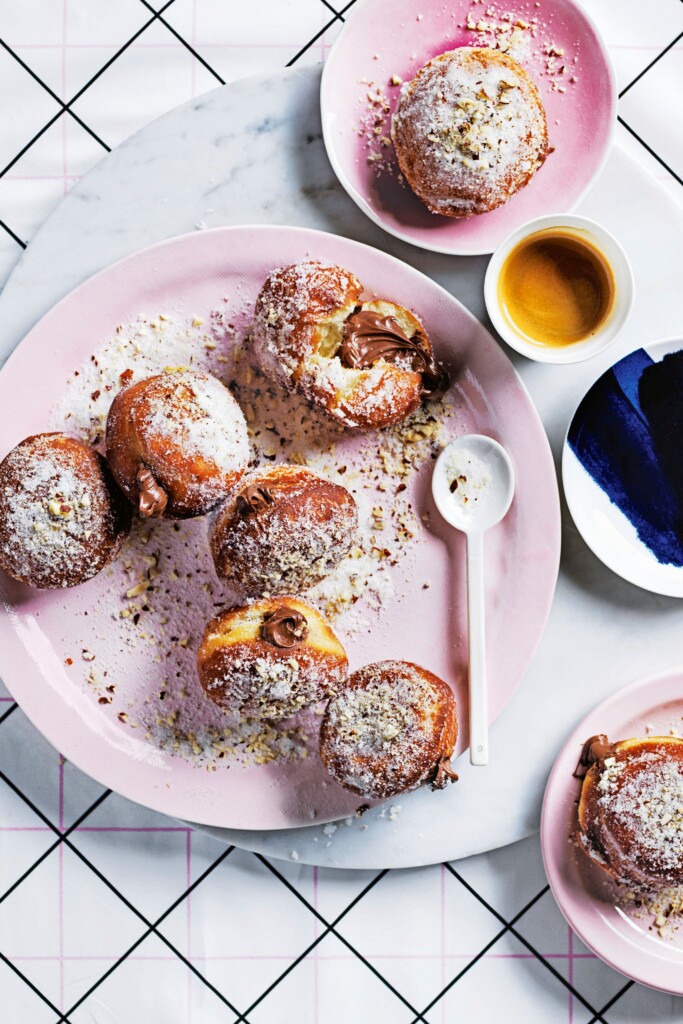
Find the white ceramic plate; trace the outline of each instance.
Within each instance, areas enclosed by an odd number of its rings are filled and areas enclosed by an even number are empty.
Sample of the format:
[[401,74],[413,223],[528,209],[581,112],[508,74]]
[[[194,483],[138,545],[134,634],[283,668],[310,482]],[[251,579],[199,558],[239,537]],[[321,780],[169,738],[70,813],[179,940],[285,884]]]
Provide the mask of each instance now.
[[576,525],[589,547],[614,572],[640,587],[663,595],[683,597],[683,338],[662,340],[641,348],[620,359],[595,382],[580,403],[570,425],[563,449],[562,469],[566,500]]

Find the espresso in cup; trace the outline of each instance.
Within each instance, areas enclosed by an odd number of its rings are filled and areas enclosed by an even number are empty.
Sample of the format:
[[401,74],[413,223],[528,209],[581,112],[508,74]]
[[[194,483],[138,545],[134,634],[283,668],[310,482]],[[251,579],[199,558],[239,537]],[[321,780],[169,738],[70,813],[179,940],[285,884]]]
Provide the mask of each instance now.
[[542,346],[563,347],[589,340],[601,330],[612,312],[616,290],[613,271],[608,260],[585,231],[568,227],[549,227],[524,237],[507,255],[500,269],[497,287],[498,306],[509,327],[529,342]]

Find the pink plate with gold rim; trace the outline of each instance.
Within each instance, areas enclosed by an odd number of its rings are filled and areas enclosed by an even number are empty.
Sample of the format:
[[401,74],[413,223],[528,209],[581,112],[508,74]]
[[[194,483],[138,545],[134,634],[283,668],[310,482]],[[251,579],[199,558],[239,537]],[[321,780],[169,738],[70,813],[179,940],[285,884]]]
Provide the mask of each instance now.
[[[285,227],[244,226],[205,231],[175,238],[136,253],[91,278],[55,306],[28,334],[0,372],[0,458],[25,436],[48,428],[48,411],[64,397],[67,379],[122,325],[141,315],[211,322],[211,312],[227,298],[234,325],[246,327],[258,289],[272,268],[313,256],[343,264],[359,276],[368,292],[396,300],[418,312],[440,357],[451,366],[455,415],[442,440],[463,432],[489,433],[506,447],[515,465],[517,492],[510,513],[487,540],[490,708],[491,721],[502,711],[522,677],[544,629],[557,578],[560,543],[559,503],[555,471],[542,422],[511,364],[488,333],[452,295],[411,267],[366,245],[316,231]],[[106,786],[160,811],[196,822],[241,829],[277,829],[337,818],[354,811],[359,801],[328,780],[314,751],[306,760],[242,767],[210,756],[201,761],[172,751],[144,727],[132,728],[132,705],[147,707],[158,698],[162,677],[168,678],[166,647],[121,641],[120,613],[130,541],[116,565],[80,587],[61,592],[34,592],[0,574],[0,676],[35,725],[67,758]],[[422,519],[417,542],[390,572],[392,587],[378,612],[367,611],[366,628],[351,630],[342,615],[336,625],[353,667],[388,657],[417,661],[447,680],[458,695],[462,728],[457,753],[467,748],[466,627],[463,543],[433,510],[430,487],[432,460],[427,458],[409,483],[408,498]],[[187,598],[186,647],[174,648],[182,688],[201,730],[209,703],[198,686],[193,659],[204,621],[214,613],[203,589],[182,577],[173,584]],[[338,461],[353,471],[376,438],[344,434],[337,442]],[[206,561],[205,519],[183,526],[185,564]],[[228,333],[220,343],[228,361],[232,346]]]
[[[617,86],[607,50],[592,20],[575,0],[458,0],[449,3],[409,0],[361,0],[349,11],[347,23],[325,63],[321,87],[322,126],[328,156],[343,187],[366,215],[391,234],[426,249],[449,254],[468,255],[491,253],[510,232],[528,220],[575,207],[605,164],[616,122]],[[381,137],[388,138],[389,120],[398,99],[399,87],[391,79],[410,80],[422,65],[439,54],[463,46],[487,46],[500,37],[500,28],[520,22],[525,25],[509,50],[536,81],[546,112],[551,153],[529,184],[498,209],[472,218],[454,219],[432,214],[400,179],[392,147],[382,148]],[[390,110],[377,126],[373,115],[382,109],[370,100],[380,89]],[[377,142],[368,147],[368,134],[378,127]],[[466,28],[470,24],[487,26],[480,31]]]
[[573,731],[555,762],[547,784],[541,818],[541,841],[544,865],[553,895],[568,923],[586,945],[611,967],[637,982],[677,995],[683,995],[683,928],[670,929],[663,937],[653,925],[652,916],[618,904],[618,892],[604,873],[579,852],[571,838],[577,827],[577,803],[581,784],[573,775],[584,743],[591,736],[604,733],[613,741],[648,735],[669,735],[672,729],[678,734],[683,733],[683,671],[677,670],[668,674],[641,681],[622,689],[595,708]]

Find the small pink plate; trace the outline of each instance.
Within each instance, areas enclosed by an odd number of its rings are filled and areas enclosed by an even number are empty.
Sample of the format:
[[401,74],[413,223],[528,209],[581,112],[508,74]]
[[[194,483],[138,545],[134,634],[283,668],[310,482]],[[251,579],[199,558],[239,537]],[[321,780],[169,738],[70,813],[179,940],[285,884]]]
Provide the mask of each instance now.
[[[526,221],[551,213],[566,212],[575,207],[605,164],[616,121],[616,81],[604,43],[588,14],[573,0],[458,0],[449,3],[409,0],[361,0],[348,14],[348,22],[325,63],[321,88],[322,125],[327,154],[343,187],[366,215],[391,234],[426,249],[449,254],[468,255],[491,253],[509,233]],[[389,137],[390,117],[398,100],[399,86],[390,84],[394,77],[408,82],[430,58],[461,46],[489,46],[493,37],[490,29],[468,30],[468,15],[475,25],[511,25],[523,21],[520,43],[509,49],[536,81],[546,110],[550,146],[555,148],[530,183],[499,210],[465,219],[454,219],[432,214],[406,185],[401,185],[392,145],[383,147],[380,139]],[[373,116],[382,109],[371,101],[380,89],[389,109],[377,126]]]
[[[514,368],[488,333],[452,295],[411,267],[366,245],[316,231],[288,227],[242,226],[198,232],[169,240],[132,255],[88,280],[53,308],[29,333],[0,372],[0,458],[24,437],[48,428],[48,410],[64,397],[67,379],[124,325],[143,313],[150,321],[211,323],[216,307],[225,301],[236,326],[247,330],[257,293],[271,269],[313,256],[336,262],[356,272],[369,293],[395,299],[420,314],[438,353],[451,367],[456,420],[445,428],[444,442],[456,433],[489,433],[506,447],[514,463],[518,490],[507,518],[487,536],[490,712],[492,721],[507,704],[526,669],[544,629],[557,578],[560,542],[559,502],[555,471],[542,423]],[[241,829],[286,828],[352,814],[359,800],[329,780],[315,751],[307,759],[244,767],[215,757],[203,764],[154,741],[141,716],[134,725],[131,701],[166,717],[169,703],[156,704],[168,678],[179,679],[197,735],[218,711],[199,689],[194,655],[205,624],[215,613],[214,602],[227,601],[208,563],[206,588],[198,584],[197,571],[208,561],[205,518],[183,525],[170,565],[175,572],[156,588],[160,601],[164,586],[185,601],[181,630],[189,639],[175,647],[168,636],[158,648],[130,640],[121,619],[132,537],[114,565],[82,586],[65,591],[35,592],[0,574],[0,675],[33,723],[70,761],[105,785],[159,811],[201,823]],[[463,723],[457,753],[467,748],[467,658],[463,539],[437,517],[430,496],[431,460],[428,456],[409,482],[405,495],[416,512],[417,543],[391,570],[391,592],[374,613],[361,599],[352,607],[368,617],[360,631],[352,631],[343,615],[335,623],[353,667],[392,656],[421,663],[449,682],[457,693]],[[381,436],[345,433],[336,441],[335,462],[348,468],[347,482],[369,449],[381,443]],[[227,366],[233,335],[219,335],[216,355]],[[152,548],[173,526],[154,521],[150,535]],[[159,642],[165,628],[143,619],[143,627]],[[173,568],[189,555],[191,574],[179,577]],[[286,415],[297,417],[296,399],[290,399]],[[103,684],[115,685],[111,700]]]
[[581,784],[573,776],[584,742],[592,735],[606,733],[612,741],[651,734],[668,735],[672,729],[683,732],[683,671],[673,671],[668,675],[647,679],[619,691],[592,711],[573,732],[556,760],[547,784],[541,817],[541,841],[544,864],[551,890],[567,922],[586,945],[609,966],[637,982],[676,995],[683,995],[683,927],[662,938],[653,927],[650,916],[639,916],[615,903],[615,888],[601,871],[577,850],[570,837],[577,827],[577,804]]

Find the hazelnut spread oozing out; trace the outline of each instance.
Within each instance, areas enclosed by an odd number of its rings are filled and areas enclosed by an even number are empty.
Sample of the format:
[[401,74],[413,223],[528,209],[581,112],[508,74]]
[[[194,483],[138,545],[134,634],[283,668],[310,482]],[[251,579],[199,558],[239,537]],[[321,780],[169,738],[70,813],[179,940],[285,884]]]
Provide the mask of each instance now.
[[307,621],[303,614],[296,610],[288,607],[283,607],[265,615],[261,628],[261,637],[274,646],[280,648],[294,648],[306,638],[308,631]]
[[431,786],[433,790],[443,789],[447,786],[448,782],[455,782],[459,780],[459,776],[453,769],[451,763],[451,755],[440,758],[437,764],[434,776],[430,781]]
[[597,734],[590,737],[584,744],[573,777],[579,779],[583,779],[590,768],[593,764],[603,764],[606,758],[614,756],[615,749],[615,745],[609,741],[608,737],[604,734]]
[[424,341],[418,332],[410,339],[404,332],[394,316],[382,316],[376,311],[357,309],[346,319],[339,355],[342,364],[348,368],[362,369],[372,366],[381,359],[389,362],[394,361],[404,355],[410,355],[412,369],[422,375],[422,393],[424,397],[435,397],[447,390],[449,382],[448,374],[424,346]]
[[136,479],[139,489],[139,502],[138,506],[139,514],[144,518],[158,518],[164,515],[168,502],[168,496],[164,489],[160,486],[149,469],[141,465],[137,472]]
[[245,515],[258,511],[273,503],[275,499],[273,494],[267,487],[255,485],[248,485],[236,496],[236,504],[238,511]]

